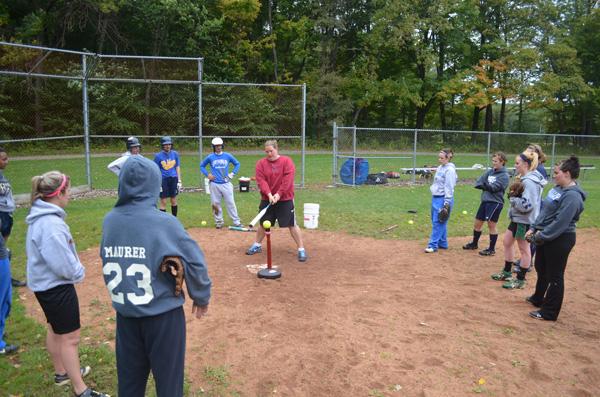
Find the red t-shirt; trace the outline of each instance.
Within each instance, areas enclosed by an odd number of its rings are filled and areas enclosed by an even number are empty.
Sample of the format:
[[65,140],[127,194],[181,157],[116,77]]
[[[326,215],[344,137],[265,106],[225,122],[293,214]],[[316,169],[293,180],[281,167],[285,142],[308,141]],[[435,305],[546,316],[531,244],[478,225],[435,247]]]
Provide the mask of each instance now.
[[268,200],[268,193],[274,194],[279,193],[280,201],[294,200],[294,187],[295,167],[292,159],[286,156],[280,156],[276,161],[270,161],[266,158],[259,160],[256,164],[256,181],[260,191],[262,200]]

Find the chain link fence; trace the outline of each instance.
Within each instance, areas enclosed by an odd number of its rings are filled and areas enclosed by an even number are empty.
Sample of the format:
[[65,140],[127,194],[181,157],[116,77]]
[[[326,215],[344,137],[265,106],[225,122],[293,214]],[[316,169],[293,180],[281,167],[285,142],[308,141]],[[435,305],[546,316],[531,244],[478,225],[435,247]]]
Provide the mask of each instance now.
[[389,184],[417,183],[430,178],[432,169],[437,167],[437,154],[441,148],[451,148],[454,152],[453,161],[457,167],[462,178],[475,178],[487,167],[491,166],[491,158],[494,153],[500,151],[505,153],[508,158],[507,166],[511,167],[515,156],[523,151],[531,143],[539,144],[545,152],[547,159],[545,165],[548,167],[571,154],[578,155],[585,172],[596,167],[600,159],[600,136],[574,135],[534,134],[508,132],[452,131],[443,130],[379,128],[372,128],[340,126],[333,124],[333,184],[354,186],[365,183],[364,177],[361,173],[378,174],[384,173]]
[[300,152],[300,161],[296,181],[297,185],[304,186],[305,158],[305,128],[306,86],[302,85],[257,84],[210,82],[203,80],[203,58],[106,55],[0,42],[0,145],[9,146],[12,157],[22,152],[32,156],[79,154],[86,171],[86,181],[80,181],[92,187],[95,173],[107,170],[92,168],[91,156],[116,155],[125,150],[125,138],[135,135],[149,148],[158,147],[159,136],[170,135],[175,139],[178,151],[199,161],[207,154],[211,139],[217,135],[226,139],[230,148],[250,150],[260,153],[265,139],[286,140],[285,146]]

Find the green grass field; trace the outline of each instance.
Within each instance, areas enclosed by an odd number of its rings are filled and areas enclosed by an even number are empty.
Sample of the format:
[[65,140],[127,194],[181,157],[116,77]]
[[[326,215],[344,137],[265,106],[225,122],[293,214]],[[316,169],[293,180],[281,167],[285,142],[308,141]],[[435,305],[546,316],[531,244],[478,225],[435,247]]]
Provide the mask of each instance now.
[[[426,239],[430,233],[429,207],[431,198],[428,185],[394,186],[328,187],[331,183],[332,165],[331,155],[319,154],[306,156],[306,188],[297,190],[296,205],[300,212],[304,203],[320,203],[319,229],[387,239]],[[27,396],[71,396],[70,388],[56,388],[52,382],[52,367],[44,347],[45,328],[26,316],[17,289],[14,293],[13,311],[7,325],[7,341],[21,344],[21,352],[9,358],[0,356],[0,389],[4,395]],[[72,201],[67,209],[67,220],[79,250],[97,246],[100,240],[102,219],[114,204],[115,198],[102,198]],[[83,159],[26,160],[12,159],[5,173],[10,180],[16,193],[28,193],[31,176],[53,169],[58,169],[72,176],[74,185],[85,184],[85,164]],[[116,395],[116,372],[113,352],[98,341],[84,339],[92,332],[83,324],[81,354],[85,362],[94,368],[92,385]],[[472,188],[470,184],[460,183],[455,192],[455,208],[450,220],[449,231],[450,236],[467,236],[471,234],[474,213],[479,203],[480,191]],[[197,192],[181,194],[180,199],[180,219],[186,228],[201,227],[201,221],[205,220],[212,226],[208,194]],[[24,219],[29,209],[20,207],[14,215],[15,225],[8,245],[13,251],[12,271],[15,277],[23,279],[25,275],[25,261],[24,244],[26,229]],[[586,208],[578,227],[596,227],[594,219],[600,219],[600,169],[587,173],[581,184],[588,193]],[[116,189],[116,177],[105,168],[111,157],[93,158],[93,184],[95,188]],[[249,193],[236,193],[236,201],[242,221],[247,222],[256,214],[259,197],[258,193],[254,191]],[[182,158],[183,180],[185,186],[200,186],[197,157],[189,155]],[[213,384],[230,382],[227,376],[213,377],[211,368],[204,371],[207,384],[212,382],[215,390],[224,390],[223,395],[228,395],[226,384]],[[239,175],[253,175],[254,163],[261,155],[237,155],[243,165]],[[471,156],[457,159],[457,166],[470,166],[474,163],[486,164],[485,157]],[[436,164],[436,155],[419,157],[418,165]],[[373,161],[371,171],[388,170],[389,163]],[[459,179],[473,179],[479,175],[480,171],[459,172]],[[504,210],[499,230],[505,229],[507,222]],[[410,167],[413,160],[401,160],[398,166]],[[210,395],[191,389],[188,395]],[[393,225],[399,225],[385,234],[380,231]],[[591,159],[583,159],[582,163],[594,163]],[[417,214],[409,214],[407,210],[416,210]],[[415,220],[413,225],[408,224],[408,220]]]

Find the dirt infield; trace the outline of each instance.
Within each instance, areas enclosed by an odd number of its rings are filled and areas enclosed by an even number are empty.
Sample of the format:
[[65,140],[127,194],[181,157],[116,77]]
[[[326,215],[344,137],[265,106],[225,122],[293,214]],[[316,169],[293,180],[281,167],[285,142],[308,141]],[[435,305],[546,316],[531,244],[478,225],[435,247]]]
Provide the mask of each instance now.
[[[202,320],[191,320],[191,303],[187,300],[188,338],[186,373],[195,389],[212,387],[203,376],[205,368],[224,367],[232,379],[228,390],[247,396],[462,396],[477,393],[494,396],[599,396],[600,387],[600,253],[595,246],[600,240],[599,230],[580,232],[567,269],[565,302],[558,322],[537,321],[527,317],[532,307],[523,300],[533,291],[535,272],[528,275],[529,282],[525,290],[505,291],[488,276],[502,267],[502,248],[495,257],[484,258],[460,248],[466,238],[451,239],[451,249],[434,254],[423,254],[424,242],[380,240],[320,231],[304,232],[310,260],[304,265],[296,261],[294,245],[288,232],[275,229],[273,258],[284,274],[278,281],[258,280],[245,266],[265,262],[266,254],[249,257],[243,253],[252,240],[252,234],[207,228],[189,231],[205,251],[214,285],[210,315]],[[91,327],[91,343],[112,342],[114,322],[105,320],[115,317],[101,275],[101,265],[97,248],[80,253],[87,270],[86,281],[78,287],[83,327]],[[32,295],[27,291],[27,312],[42,321],[42,314]]]

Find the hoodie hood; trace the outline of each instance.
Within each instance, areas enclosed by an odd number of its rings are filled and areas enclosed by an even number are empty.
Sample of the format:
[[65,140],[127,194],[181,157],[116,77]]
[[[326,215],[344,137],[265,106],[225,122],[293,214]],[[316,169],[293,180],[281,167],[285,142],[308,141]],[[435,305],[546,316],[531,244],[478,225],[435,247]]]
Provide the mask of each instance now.
[[543,188],[547,183],[547,181],[539,171],[535,170],[534,170],[524,175],[521,179],[522,181],[526,179],[530,180],[535,183],[539,185]]
[[585,201],[587,197],[587,193],[581,189],[579,183],[576,183],[575,185],[568,187],[563,190],[568,191],[574,191],[580,194],[582,201]]
[[161,182],[161,173],[156,163],[141,156],[136,155],[129,158],[125,163],[119,175],[118,199],[115,207],[133,204],[156,207],[156,203],[159,197]]
[[32,224],[41,217],[48,215],[55,215],[59,217],[64,220],[66,217],[66,212],[60,207],[54,204],[45,201],[41,199],[36,199],[31,207],[30,211],[25,220],[28,225]]

